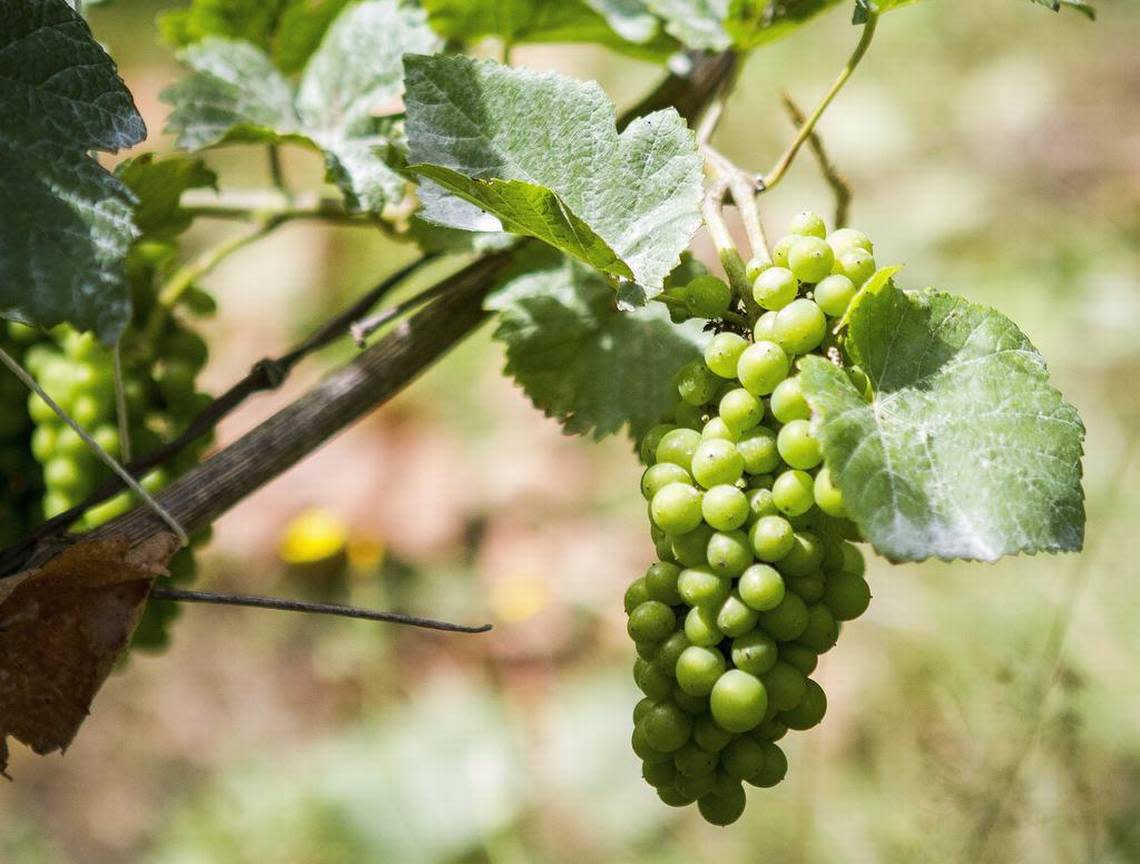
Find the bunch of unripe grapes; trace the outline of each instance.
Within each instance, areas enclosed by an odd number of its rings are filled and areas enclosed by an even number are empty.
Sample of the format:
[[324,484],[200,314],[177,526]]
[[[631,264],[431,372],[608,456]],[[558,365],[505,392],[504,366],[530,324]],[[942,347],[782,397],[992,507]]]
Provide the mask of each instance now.
[[778,741],[790,730],[807,730],[822,721],[827,705],[824,691],[811,677],[820,656],[836,645],[841,623],[862,615],[871,600],[856,530],[825,464],[793,363],[801,355],[827,352],[835,340],[831,330],[875,268],[871,243],[862,232],[842,228],[828,234],[820,217],[803,212],[773,249],[772,260],[749,264],[752,298],[762,310],[748,334],[731,329],[747,310],[720,279],[701,275],[673,293],[671,307],[719,321],[702,359],[683,367],[674,378],[677,400],[672,418],[645,434],[639,451],[646,468],[641,481],[658,558],[627,590],[628,633],[637,645],[634,679],[645,696],[634,709],[633,751],[643,760],[643,776],[667,805],[680,806],[696,802],[705,820],[723,826],[738,820],[745,807],[744,784],[767,788],[783,780],[788,763]]

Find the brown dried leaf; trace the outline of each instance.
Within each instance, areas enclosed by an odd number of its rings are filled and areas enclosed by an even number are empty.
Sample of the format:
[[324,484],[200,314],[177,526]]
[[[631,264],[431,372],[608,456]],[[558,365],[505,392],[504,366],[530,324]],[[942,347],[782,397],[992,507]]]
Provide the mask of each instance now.
[[7,735],[16,738],[41,755],[68,747],[87,715],[93,698],[129,641],[155,576],[163,572],[178,543],[172,535],[160,534],[131,550],[123,538],[82,541],[70,546],[40,566],[0,580],[0,775],[7,767]]

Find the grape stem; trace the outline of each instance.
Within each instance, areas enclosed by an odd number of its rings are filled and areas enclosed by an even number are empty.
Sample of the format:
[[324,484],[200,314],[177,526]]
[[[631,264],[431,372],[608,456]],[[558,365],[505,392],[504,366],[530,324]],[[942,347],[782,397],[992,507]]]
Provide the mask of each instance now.
[[348,329],[356,345],[360,348],[364,348],[368,337],[383,325],[432,300],[451,288],[450,284],[446,281],[435,284],[395,305],[367,318],[353,322]]
[[[835,209],[834,224],[836,228],[847,227],[849,210],[852,194],[848,181],[838,170],[828,155],[818,131],[814,129],[808,139],[808,145],[815,157],[823,177],[831,189],[835,199]],[[782,96],[782,101],[793,122],[798,128],[805,123],[805,116],[789,95],[785,92]]]
[[263,191],[238,193],[230,192],[219,194],[203,190],[189,190],[181,197],[181,208],[189,217],[244,221],[263,221],[269,218],[277,218],[283,221],[302,220],[314,220],[339,225],[378,228],[389,233],[394,233],[387,223],[370,214],[349,212],[339,199],[310,195],[295,195],[288,201],[284,201],[279,193]]
[[178,521],[169,511],[156,501],[122,465],[108,453],[63,409],[17,361],[2,348],[0,348],[0,360],[34,393],[69,427],[75,432],[88,448],[138,496],[177,536],[182,546],[188,545],[189,540],[186,532]]
[[280,192],[287,202],[291,202],[292,197],[285,180],[280,149],[276,144],[268,144],[267,149],[267,158],[271,182],[274,188]]
[[771,189],[781,181],[804,143],[808,141],[823,114],[850,78],[865,54],[873,38],[878,20],[878,13],[868,12],[860,40],[846,64],[813,112],[801,126],[796,136],[784,152],[766,173],[759,175],[756,179],[758,190],[762,192]]
[[153,587],[148,598],[155,600],[258,608],[335,616],[399,624],[432,630],[473,634],[487,632],[493,629],[491,624],[472,626],[400,613],[373,610],[338,604],[327,604],[245,594],[205,592],[159,587]]
[[124,463],[129,463],[132,455],[129,418],[124,385],[124,379],[120,346],[117,342],[112,350],[113,374],[117,423],[120,441],[120,455]]

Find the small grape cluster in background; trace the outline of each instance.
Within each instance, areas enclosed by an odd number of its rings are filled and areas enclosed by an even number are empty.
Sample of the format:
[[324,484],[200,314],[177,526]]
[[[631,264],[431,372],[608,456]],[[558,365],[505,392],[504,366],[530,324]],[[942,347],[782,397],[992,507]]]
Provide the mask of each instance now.
[[[811,413],[794,372],[795,357],[810,353],[828,354],[835,338],[831,330],[876,267],[870,240],[861,232],[844,228],[828,234],[820,217],[803,212],[773,249],[772,261],[748,266],[754,299],[762,310],[748,334],[732,331],[732,290],[722,281],[706,274],[669,293],[674,319],[690,316],[720,320],[702,359],[683,367],[674,379],[677,397],[673,418],[646,433],[639,450],[646,467],[641,482],[659,560],[630,585],[625,597],[629,634],[638,648],[633,677],[645,696],[634,709],[633,751],[643,760],[643,776],[667,805],[680,806],[696,802],[704,819],[727,826],[741,816],[746,804],[743,783],[766,788],[781,782],[789,765],[777,742],[790,730],[807,730],[822,721],[827,705],[823,689],[810,677],[820,656],[836,644],[842,622],[861,616],[871,600],[856,526],[846,518],[842,496],[832,482],[811,427]],[[855,368],[848,373],[865,390],[866,378]]]

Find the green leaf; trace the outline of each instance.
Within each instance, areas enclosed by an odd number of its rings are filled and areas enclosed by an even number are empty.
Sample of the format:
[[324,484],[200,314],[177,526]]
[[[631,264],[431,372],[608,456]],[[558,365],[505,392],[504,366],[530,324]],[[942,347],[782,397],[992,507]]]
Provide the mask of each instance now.
[[1083,544],[1084,510],[1080,477],[1084,428],[1077,413],[1049,383],[1044,360],[1014,323],[997,312],[941,292],[905,293],[888,280],[876,291],[863,296],[848,325],[847,354],[871,379],[875,396],[869,404],[859,395],[844,371],[821,357],[801,359],[802,380],[826,458],[853,519],[879,552],[893,560],[921,560],[931,556],[992,561],[1011,553],[1078,550]]
[[700,223],[702,164],[691,132],[674,110],[659,111],[636,120],[618,135],[613,104],[595,83],[584,84],[552,73],[542,75],[460,57],[409,55],[405,60],[407,84],[407,130],[410,168],[498,218],[508,230],[536,237],[614,276],[631,277],[649,291],[659,290],[664,277],[673,269]]
[[0,103],[8,107],[0,127],[0,270],[0,316],[43,326],[67,322],[82,330],[94,330],[103,342],[114,343],[130,316],[130,304],[122,260],[136,232],[129,218],[133,199],[129,190],[88,155],[91,149],[111,151],[133,145],[145,137],[145,126],[112,61],[95,41],[85,21],[64,0],[27,0],[0,5]]
[[178,155],[155,158],[154,154],[148,153],[120,162],[114,173],[133,191],[137,201],[132,218],[142,238],[157,240],[171,240],[190,226],[192,218],[180,205],[180,197],[186,190],[194,188],[216,188],[216,175],[200,160]]
[[789,35],[817,15],[838,4],[842,0],[647,0],[650,9],[665,20],[667,31],[690,49],[721,51],[731,47],[747,50]]
[[375,212],[404,195],[406,180],[388,164],[396,159],[388,121],[381,115],[398,113],[403,86],[401,56],[405,51],[433,51],[439,44],[421,11],[393,0],[367,0],[347,8],[329,28],[318,50],[312,55],[296,88],[276,69],[267,54],[250,43],[209,37],[184,50],[179,57],[196,72],[170,88],[162,97],[173,105],[166,129],[176,134],[179,147],[198,149],[225,143],[292,142],[323,152],[329,179],[342,189],[350,207]]
[[268,54],[278,69],[287,74],[299,72],[316,49],[329,26],[349,0],[193,0],[188,9],[167,12],[159,16],[159,28],[165,40],[176,47],[184,47],[212,36],[251,42]]
[[696,325],[674,326],[663,304],[651,303],[630,313],[617,310],[612,289],[604,279],[573,260],[544,249],[487,299],[487,308],[501,313],[494,337],[506,344],[506,372],[515,378],[538,409],[562,422],[567,432],[602,437],[627,428],[636,439],[670,410],[674,396],[670,379],[679,367],[700,354],[706,337]]

